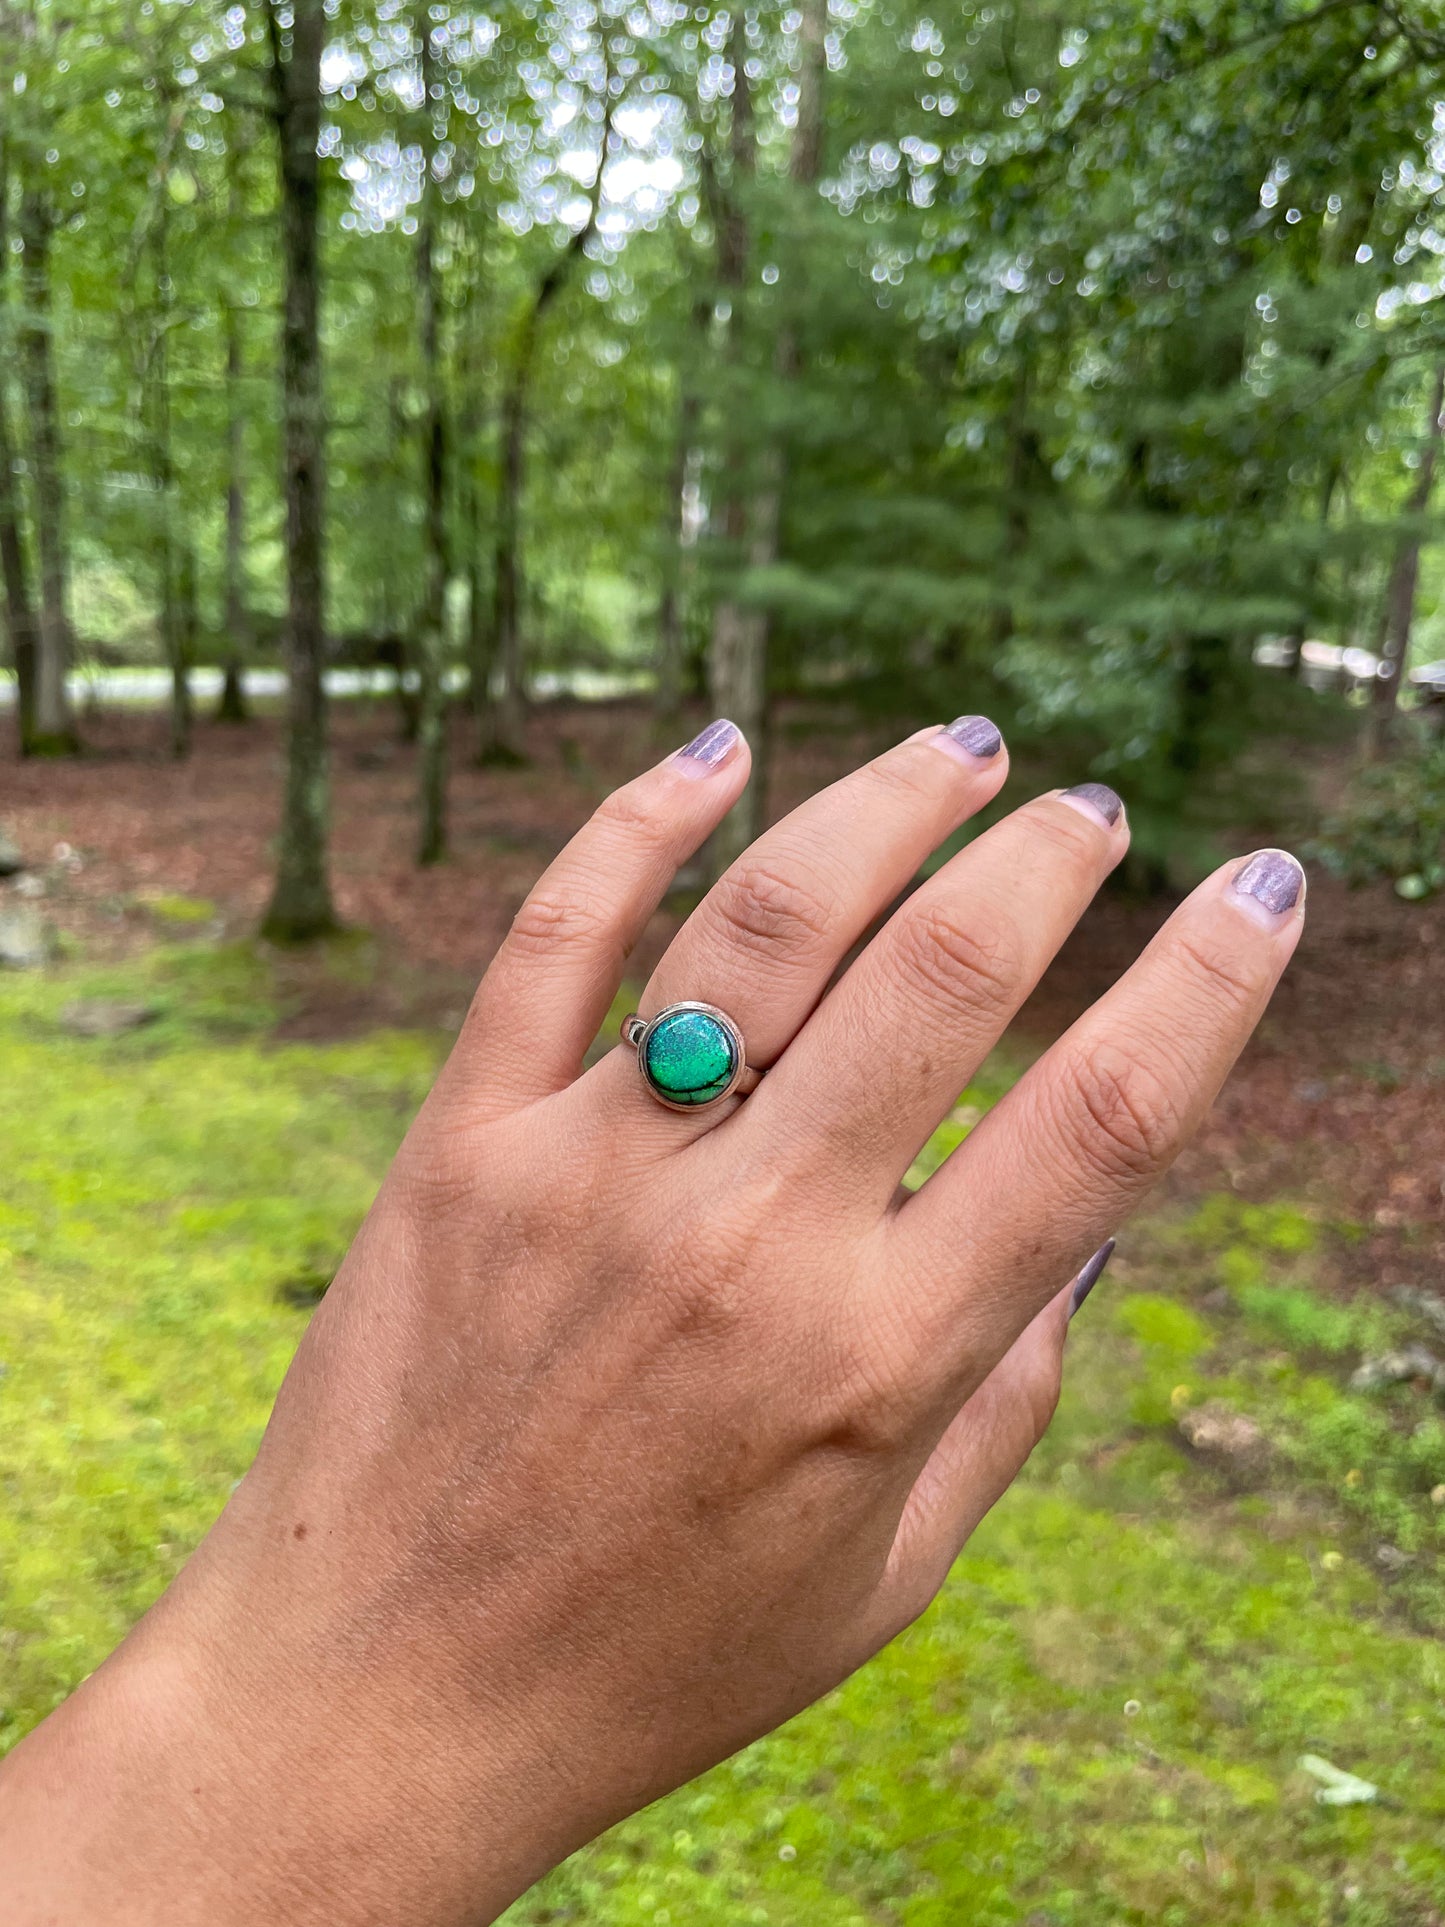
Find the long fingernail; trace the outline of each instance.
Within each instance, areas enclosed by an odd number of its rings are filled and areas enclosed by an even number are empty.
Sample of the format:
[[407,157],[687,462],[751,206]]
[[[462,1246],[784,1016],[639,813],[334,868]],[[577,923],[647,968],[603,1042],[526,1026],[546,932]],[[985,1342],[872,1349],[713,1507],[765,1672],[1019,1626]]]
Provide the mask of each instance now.
[[1102,783],[1086,782],[1072,787],[1060,793],[1059,799],[1099,823],[1107,830],[1112,830],[1118,822],[1123,811],[1122,799],[1112,789]]
[[958,718],[944,728],[937,731],[930,740],[939,748],[965,762],[989,761],[998,755],[1003,745],[1001,733],[989,719],[980,715],[967,715]]
[[676,752],[674,760],[683,771],[692,776],[705,776],[724,762],[740,739],[740,732],[730,720],[722,718],[710,723],[688,744]]
[[1277,927],[1277,921],[1295,910],[1303,902],[1306,886],[1305,872],[1296,859],[1283,850],[1265,849],[1248,858],[1232,878],[1232,889],[1240,903],[1258,921],[1265,922],[1269,928]]
[[1076,1278],[1070,1300],[1068,1316],[1070,1321],[1078,1311],[1106,1268],[1116,1248],[1116,1239],[1110,1238],[1094,1255],[1083,1268]]

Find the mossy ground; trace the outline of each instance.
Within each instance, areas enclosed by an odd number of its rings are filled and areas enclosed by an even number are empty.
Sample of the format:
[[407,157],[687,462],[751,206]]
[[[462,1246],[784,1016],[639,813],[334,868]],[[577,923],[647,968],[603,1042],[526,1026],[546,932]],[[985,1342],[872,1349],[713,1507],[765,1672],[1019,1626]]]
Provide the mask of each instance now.
[[[514,1910],[517,1923],[573,1920],[622,1927],[742,1922],[797,1927],[1290,1922],[1333,1927],[1427,1927],[1445,1913],[1445,1512],[1430,1495],[1445,1478],[1445,1427],[1420,1391],[1353,1395],[1346,1380],[1360,1353],[1405,1336],[1403,1312],[1323,1300],[1311,1284],[1322,1249],[1355,1233],[1283,1202],[1263,1208],[1222,1196],[1157,1211],[1137,1226],[1071,1334],[1065,1398],[1054,1431],[920,1624],[822,1706],[583,1852]],[[190,945],[97,973],[0,981],[0,1361],[0,1742],[13,1742],[93,1667],[186,1556],[251,1453],[311,1301],[346,1245],[444,1045],[403,1032],[324,1046],[276,1046],[270,971],[247,950]],[[1177,1429],[1181,1410],[1220,1397],[1257,1419],[1271,1447],[1248,1471],[1189,1454]],[[149,1028],[109,1041],[68,1037],[56,1021],[65,1002],[85,994],[141,998],[163,1013]],[[1321,1807],[1297,1760],[1316,1752],[1378,1784],[1375,1806]],[[932,1154],[951,1148],[1008,1073],[971,1094]]]

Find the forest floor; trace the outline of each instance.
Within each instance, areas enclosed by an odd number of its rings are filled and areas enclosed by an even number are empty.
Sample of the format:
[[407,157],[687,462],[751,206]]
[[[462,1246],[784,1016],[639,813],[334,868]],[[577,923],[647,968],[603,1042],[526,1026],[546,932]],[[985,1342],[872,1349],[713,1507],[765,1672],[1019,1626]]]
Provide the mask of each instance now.
[[[1432,1303],[1445,1275],[1445,911],[1312,878],[1309,932],[1278,999],[1203,1134],[1138,1221],[1073,1334],[1060,1419],[1017,1489],[986,1524],[926,1620],[824,1705],[580,1855],[516,1909],[518,1923],[771,1923],[773,1927],[1101,1927],[1148,1922],[1443,1927],[1445,1913],[1445,1421],[1421,1373],[1375,1391],[1351,1386],[1360,1362],[1414,1345],[1445,1354]],[[357,931],[307,958],[268,950],[249,936],[265,894],[279,747],[273,721],[235,732],[206,726],[189,765],[164,760],[157,718],[98,718],[90,757],[69,767],[0,764],[0,825],[19,843],[60,950],[53,968],[0,978],[0,1356],[0,1746],[17,1737],[100,1658],[177,1567],[252,1451],[278,1377],[505,925],[537,871],[612,783],[664,748],[639,710],[622,705],[539,715],[527,770],[455,770],[454,858],[434,872],[413,869],[411,763],[384,711],[341,711],[336,730],[336,881],[340,911]],[[1037,1050],[1125,965],[1170,907],[1107,892],[925,1160],[934,1163]],[[798,714],[780,731],[776,800],[784,806],[899,734]],[[115,1038],[73,1035],[66,1008],[87,997],[144,1003],[154,1021]],[[1320,1755],[1380,1787],[1372,1804],[1319,1805],[1300,1757]],[[634,963],[640,977],[674,928],[683,900],[659,915]],[[1036,763],[1017,771],[1010,798],[1078,775]],[[1256,818],[1219,852],[1285,838],[1286,825]]]

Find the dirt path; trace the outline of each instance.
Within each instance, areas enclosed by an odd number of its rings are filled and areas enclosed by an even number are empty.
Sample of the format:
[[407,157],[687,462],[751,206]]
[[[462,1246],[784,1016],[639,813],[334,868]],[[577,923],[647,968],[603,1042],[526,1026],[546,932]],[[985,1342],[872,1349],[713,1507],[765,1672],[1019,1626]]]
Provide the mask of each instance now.
[[[1179,1193],[1230,1186],[1251,1198],[1296,1193],[1368,1232],[1339,1259],[1341,1287],[1439,1282],[1445,1271],[1445,904],[1406,907],[1384,890],[1352,894],[1316,875],[1307,938],[1259,1037],[1249,1049],[1202,1137],[1170,1181]],[[613,784],[666,749],[639,705],[555,705],[532,719],[530,767],[507,773],[470,768],[459,733],[453,779],[453,857],[425,873],[412,865],[414,766],[386,707],[346,706],[335,713],[334,873],[342,918],[375,934],[379,964],[352,988],[310,977],[305,962],[287,962],[291,1035],[335,1034],[380,1022],[453,1021],[535,875]],[[158,920],[147,899],[176,894],[208,899],[230,935],[252,927],[266,900],[278,789],[279,734],[272,718],[239,730],[204,724],[188,764],[166,759],[159,717],[111,713],[89,722],[90,755],[73,765],[0,763],[0,817],[45,886],[38,906],[90,956],[119,954],[154,939]],[[1025,1012],[1021,1027],[1043,1040],[1055,1034],[1128,965],[1171,907],[1104,896]],[[827,717],[784,717],[774,784],[774,806],[784,809],[894,737],[896,730],[840,727]],[[676,928],[676,911],[657,916],[634,962],[644,973]]]

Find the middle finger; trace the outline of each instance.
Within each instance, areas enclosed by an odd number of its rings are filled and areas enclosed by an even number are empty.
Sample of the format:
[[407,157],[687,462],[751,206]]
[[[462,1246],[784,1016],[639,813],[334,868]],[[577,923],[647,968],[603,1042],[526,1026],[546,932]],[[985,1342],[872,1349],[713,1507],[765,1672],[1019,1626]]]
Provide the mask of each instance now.
[[1037,799],[1000,821],[942,868],[897,911],[827,998],[776,1069],[750,1100],[755,1119],[783,1133],[804,1161],[831,1169],[853,1198],[870,1192],[881,1211],[909,1166],[1034,987],[1099,886],[1127,850],[1128,831],[1119,797],[1102,785],[1088,784]]
[[707,1002],[724,1010],[742,1029],[751,1066],[766,1069],[787,1048],[854,942],[909,882],[928,853],[996,794],[1007,774],[1007,756],[998,730],[983,717],[969,717],[921,732],[811,798],[763,835],[719,880],[674,940],[646,988],[640,1007],[644,1018],[679,999]]

